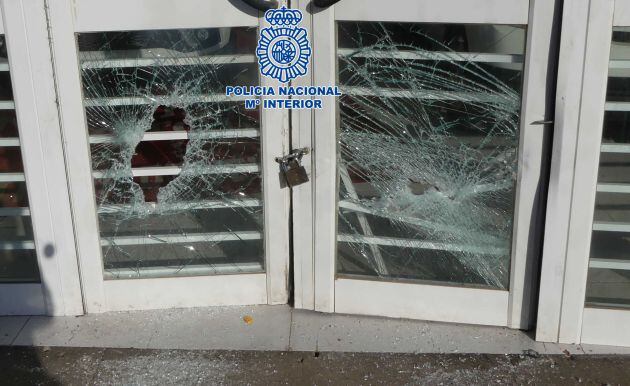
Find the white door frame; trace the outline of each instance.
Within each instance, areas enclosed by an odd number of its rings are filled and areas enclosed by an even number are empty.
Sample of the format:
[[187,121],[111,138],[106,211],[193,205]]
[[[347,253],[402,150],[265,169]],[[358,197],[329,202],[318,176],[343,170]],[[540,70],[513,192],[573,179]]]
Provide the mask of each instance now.
[[[266,21],[255,11],[243,4],[227,0],[210,1],[202,0],[180,0],[176,5],[170,0],[112,0],[105,2],[98,0],[55,1],[47,0],[51,30],[54,67],[60,103],[60,111],[73,214],[75,225],[86,312],[100,312],[113,310],[243,304],[284,304],[288,298],[288,265],[289,248],[288,239],[289,189],[281,189],[277,177],[278,167],[273,158],[288,152],[288,112],[281,110],[261,110],[261,144],[264,156],[262,161],[264,205],[265,273],[149,279],[117,280],[103,280],[103,268],[85,119],[77,48],[75,34],[79,32],[245,26],[263,26]],[[275,84],[267,78],[260,77],[262,85],[269,86]]]
[[[301,184],[292,188],[292,203],[291,207],[292,213],[293,271],[294,279],[293,283],[294,307],[300,309],[315,310],[314,279],[314,220],[313,189],[315,182],[315,177],[313,173],[313,151],[303,156],[302,163],[311,179],[310,183]],[[314,115],[312,110],[304,109],[299,109],[291,111],[291,145],[293,149],[306,148],[313,149],[313,121]],[[302,27],[307,29],[313,50],[318,51],[320,42],[313,40],[313,33],[311,11],[312,0],[291,0],[291,7],[302,11],[304,17],[301,23]],[[313,60],[310,61],[307,74],[292,80],[291,85],[296,86],[311,86],[313,79]]]
[[[515,328],[528,328],[532,322],[532,303],[535,296],[537,264],[540,247],[538,222],[544,183],[541,172],[544,167],[545,127],[534,123],[547,119],[547,87],[549,83],[550,44],[556,3],[548,0],[485,0],[463,1],[401,0],[395,3],[372,0],[342,0],[331,7],[314,12],[312,38],[314,43],[313,76],[314,85],[327,85],[336,82],[336,43],[335,20],[362,20],[416,22],[467,23],[528,24],[528,33],[525,62],[518,177],[512,252],[512,268],[509,291],[505,291],[357,280],[335,279],[337,197],[336,192],[336,124],[338,113],[334,100],[325,101],[323,109],[315,112],[312,134],[314,139],[313,206],[314,224],[314,308],[318,311],[371,314],[482,324],[503,325]],[[440,300],[440,310],[435,306],[436,295]]]
[[15,243],[8,247],[35,249],[42,283],[22,284],[0,284],[0,314],[17,314],[78,315],[83,313],[83,309],[69,198],[56,101],[55,86],[52,71],[44,1],[2,0],[0,4],[2,12],[0,28],[6,37],[10,71],[19,131],[19,141],[25,173],[15,177],[26,181],[29,201],[29,208],[18,208],[21,215],[31,215],[35,242]]
[[551,180],[557,179],[557,183],[550,185],[545,238],[536,340],[555,342],[630,345],[630,332],[626,329],[609,327],[630,325],[630,311],[620,309],[585,307],[586,289],[604,116],[612,31],[613,26],[630,26],[630,2],[610,0],[575,0],[565,3],[560,59],[555,133]]

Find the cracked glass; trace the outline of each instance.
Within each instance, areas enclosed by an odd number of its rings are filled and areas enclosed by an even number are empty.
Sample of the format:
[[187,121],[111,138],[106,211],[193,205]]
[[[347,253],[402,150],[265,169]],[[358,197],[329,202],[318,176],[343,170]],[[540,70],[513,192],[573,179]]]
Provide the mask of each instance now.
[[344,95],[339,99],[338,155],[338,199],[337,274],[385,279],[400,279],[508,289],[509,281],[515,188],[518,170],[519,132],[522,82],[526,26],[350,22],[338,22],[338,81]]
[[259,110],[246,110],[242,100],[224,97],[225,85],[259,85],[258,71],[254,56],[257,32],[255,27],[224,28],[94,33],[80,33],[78,38],[85,109],[105,275],[106,279],[205,275],[264,271],[263,220],[260,160],[261,156]]
[[630,70],[630,27],[613,28],[602,138],[592,231],[586,297],[587,306],[623,308],[630,308]]
[[0,34],[0,283],[25,282],[40,282],[40,277],[36,253],[23,164],[10,75],[6,43],[4,36]]

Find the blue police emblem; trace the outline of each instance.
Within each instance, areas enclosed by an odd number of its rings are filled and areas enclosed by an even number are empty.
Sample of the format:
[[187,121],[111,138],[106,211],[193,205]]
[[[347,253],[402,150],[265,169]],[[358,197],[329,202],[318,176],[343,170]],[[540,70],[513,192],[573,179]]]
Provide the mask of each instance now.
[[277,79],[281,82],[286,83],[295,78],[306,74],[311,53],[311,49],[308,38],[306,28],[297,27],[303,17],[301,11],[284,8],[268,10],[265,14],[265,18],[272,26],[261,30],[260,37],[256,51],[260,69],[262,75]]

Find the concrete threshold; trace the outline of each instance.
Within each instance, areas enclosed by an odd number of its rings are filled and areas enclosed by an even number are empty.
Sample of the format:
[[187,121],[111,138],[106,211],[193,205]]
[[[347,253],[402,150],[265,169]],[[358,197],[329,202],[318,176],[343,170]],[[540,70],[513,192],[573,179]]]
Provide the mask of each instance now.
[[571,355],[594,354],[630,354],[630,348],[607,346],[550,344],[534,341],[531,333],[499,327],[476,326],[364,316],[329,314],[294,309],[287,306],[231,306],[221,307],[115,312],[74,317],[14,316],[0,318],[0,345],[17,346],[161,349],[287,351],[314,352],[334,352],[458,354],[472,353],[491,354],[550,354]]

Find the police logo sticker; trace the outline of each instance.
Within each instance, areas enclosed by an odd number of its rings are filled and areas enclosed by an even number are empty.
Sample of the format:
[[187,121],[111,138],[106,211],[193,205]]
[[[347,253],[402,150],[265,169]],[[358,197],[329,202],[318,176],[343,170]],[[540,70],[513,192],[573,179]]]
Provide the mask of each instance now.
[[306,29],[298,26],[303,17],[301,11],[284,8],[268,10],[265,14],[265,19],[270,23],[272,27],[262,28],[256,52],[258,59],[261,74],[278,80],[284,84],[299,76],[306,75],[309,62],[312,51],[310,46]]
[[293,79],[307,74],[312,50],[309,42],[307,29],[298,26],[303,18],[302,11],[283,7],[279,9],[272,9],[265,12],[265,18],[271,27],[263,28],[260,33],[260,37],[256,49],[261,75],[276,79],[282,83],[278,85],[253,85],[249,86],[231,85],[226,86],[225,95],[229,98],[244,99],[246,109],[255,109],[259,107],[266,109],[323,109],[323,97],[335,97],[342,96],[338,86],[332,85],[306,85],[295,86],[287,84]]

